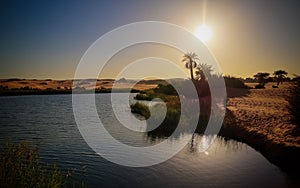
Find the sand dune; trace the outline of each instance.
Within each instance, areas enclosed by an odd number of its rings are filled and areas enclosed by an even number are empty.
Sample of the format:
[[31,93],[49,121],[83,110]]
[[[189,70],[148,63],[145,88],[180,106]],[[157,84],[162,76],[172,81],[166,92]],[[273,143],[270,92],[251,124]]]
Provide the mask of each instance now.
[[242,97],[229,98],[228,103],[228,108],[234,115],[236,117],[237,125],[244,127],[247,131],[252,132],[263,135],[269,140],[276,143],[284,144],[289,146],[293,146],[300,147],[300,137],[299,130],[296,125],[292,124],[291,121],[292,116],[290,114],[288,110],[288,105],[289,105],[287,100],[290,94],[289,89],[291,85],[289,83],[285,83],[278,88],[272,88],[272,84],[266,85],[266,89],[253,89],[249,90],[249,95]]

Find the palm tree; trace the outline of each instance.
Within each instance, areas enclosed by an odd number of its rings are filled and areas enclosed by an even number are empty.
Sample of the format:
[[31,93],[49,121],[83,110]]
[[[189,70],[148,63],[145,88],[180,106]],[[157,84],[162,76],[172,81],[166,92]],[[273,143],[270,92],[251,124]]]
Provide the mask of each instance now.
[[288,73],[286,71],[282,70],[276,70],[278,71],[274,71],[273,76],[274,74],[277,80],[277,86],[279,86],[280,82],[282,83],[284,78],[285,78]]
[[260,86],[264,87],[265,83],[267,83],[268,79],[270,74],[265,72],[260,72],[256,74],[255,73],[254,78],[258,80]]
[[196,53],[189,52],[183,55],[182,63],[183,62],[185,63],[185,67],[188,69],[190,69],[191,79],[192,80],[194,80],[193,69],[197,67],[197,63],[196,60],[200,60],[199,59]]
[[213,69],[211,65],[203,64],[199,64],[196,69],[197,69],[195,73],[197,78],[197,80],[204,81],[205,81],[208,76],[210,78],[212,74]]

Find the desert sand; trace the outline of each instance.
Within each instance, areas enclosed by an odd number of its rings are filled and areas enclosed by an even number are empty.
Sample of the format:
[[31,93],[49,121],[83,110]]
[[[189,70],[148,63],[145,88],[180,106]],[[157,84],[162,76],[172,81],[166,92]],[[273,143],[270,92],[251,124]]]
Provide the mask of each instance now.
[[246,143],[261,152],[266,158],[286,171],[296,174],[299,168],[300,146],[300,128],[296,125],[292,123],[292,117],[288,110],[289,106],[288,99],[290,95],[290,91],[291,83],[285,83],[277,88],[272,88],[272,84],[270,83],[266,85],[266,89],[250,89],[242,95],[232,96],[228,97],[227,110],[228,110],[225,122],[227,121],[227,128],[229,127],[225,134],[229,137]]
[[300,136],[298,131],[297,133],[297,126],[291,123],[292,116],[290,114],[288,110],[289,105],[287,100],[290,94],[289,90],[290,84],[286,83],[278,87],[280,88],[272,88],[270,84],[266,85],[266,89],[253,89],[249,90],[249,95],[241,97],[229,98],[228,103],[228,109],[232,112],[236,119],[238,125],[244,127],[247,131],[256,133],[265,136],[267,140],[277,143],[280,143],[289,146],[295,146],[300,147]]

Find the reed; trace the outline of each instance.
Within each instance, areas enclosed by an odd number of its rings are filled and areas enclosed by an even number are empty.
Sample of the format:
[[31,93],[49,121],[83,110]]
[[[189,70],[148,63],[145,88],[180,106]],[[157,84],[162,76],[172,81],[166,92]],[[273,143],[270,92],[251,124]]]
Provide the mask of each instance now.
[[0,187],[51,187],[56,188],[64,186],[66,183],[67,176],[62,173],[58,168],[56,164],[44,166],[40,161],[39,147],[33,149],[29,147],[27,143],[23,142],[18,145],[7,143],[4,149],[1,153],[0,176]]

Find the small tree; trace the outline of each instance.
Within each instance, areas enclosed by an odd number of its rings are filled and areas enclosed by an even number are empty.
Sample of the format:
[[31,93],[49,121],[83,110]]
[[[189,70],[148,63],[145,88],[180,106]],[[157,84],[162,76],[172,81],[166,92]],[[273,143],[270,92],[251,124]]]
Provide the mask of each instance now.
[[196,53],[191,53],[189,52],[183,55],[182,63],[183,62],[185,63],[185,67],[188,69],[190,69],[191,80],[194,80],[194,74],[193,76],[194,72],[193,69],[197,67],[197,62],[195,61],[199,60],[199,59]]
[[265,72],[260,72],[256,74],[255,73],[254,77],[259,83],[259,85],[257,86],[264,88],[265,84],[269,81],[268,80],[270,74]]
[[282,70],[276,70],[278,71],[274,71],[273,75],[275,75],[277,82],[277,86],[279,86],[279,84],[283,82],[284,78],[286,78],[286,76],[288,73],[286,71]]

